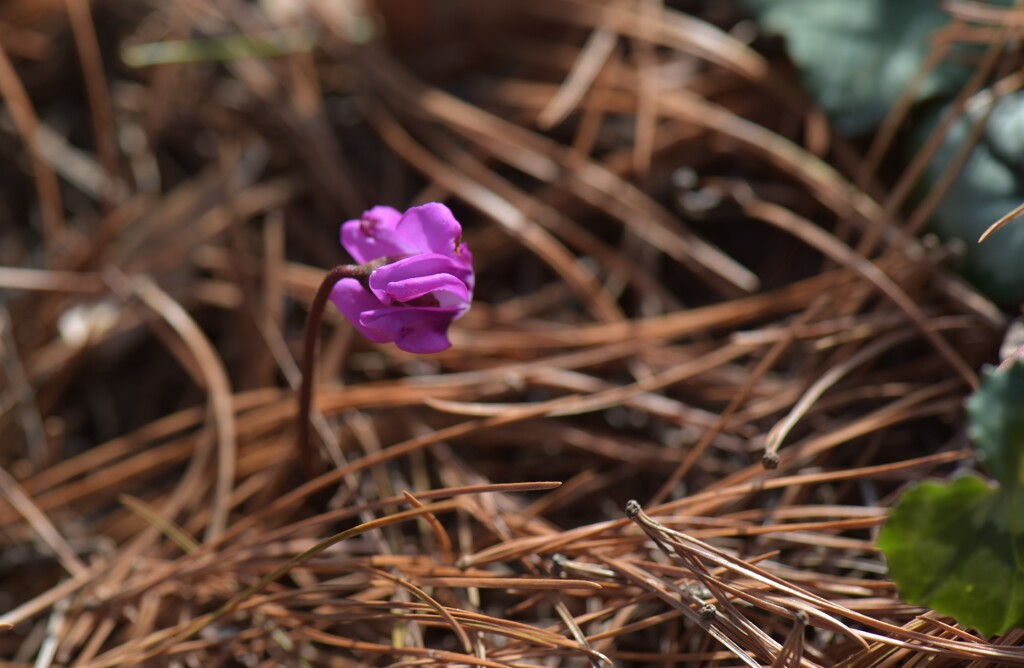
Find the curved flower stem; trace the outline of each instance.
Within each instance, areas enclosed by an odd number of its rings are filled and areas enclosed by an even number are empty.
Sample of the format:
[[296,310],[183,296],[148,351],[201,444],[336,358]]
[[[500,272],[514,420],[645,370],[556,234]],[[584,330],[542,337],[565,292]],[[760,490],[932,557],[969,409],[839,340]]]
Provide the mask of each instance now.
[[333,268],[325,277],[318,289],[309,313],[305,330],[303,356],[301,367],[302,378],[299,390],[297,420],[297,441],[301,471],[304,481],[317,476],[319,465],[318,447],[310,443],[310,418],[315,368],[315,353],[323,317],[323,312],[332,290],[337,282],[344,278],[366,279],[372,269],[367,265],[340,265]]

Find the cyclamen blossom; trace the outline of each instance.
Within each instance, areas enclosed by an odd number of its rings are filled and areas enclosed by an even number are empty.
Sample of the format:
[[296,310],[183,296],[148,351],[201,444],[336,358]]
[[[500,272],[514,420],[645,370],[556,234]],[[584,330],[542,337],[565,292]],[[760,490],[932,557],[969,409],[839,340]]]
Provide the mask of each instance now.
[[452,346],[446,333],[450,324],[469,310],[475,281],[471,252],[461,240],[461,226],[447,206],[439,203],[430,203],[408,209],[404,214],[390,207],[377,206],[364,213],[361,218],[345,222],[341,227],[341,243],[357,262],[372,267],[374,263],[383,263],[370,273],[368,279],[343,278],[334,287],[329,298],[364,337],[375,343],[394,342],[400,350],[415,353],[432,353],[442,351]]

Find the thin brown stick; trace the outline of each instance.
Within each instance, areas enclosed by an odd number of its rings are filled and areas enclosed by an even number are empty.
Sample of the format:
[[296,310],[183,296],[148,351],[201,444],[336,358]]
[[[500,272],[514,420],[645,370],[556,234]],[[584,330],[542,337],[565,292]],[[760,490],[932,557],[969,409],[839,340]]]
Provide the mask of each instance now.
[[218,449],[218,471],[210,524],[207,528],[206,540],[214,539],[222,533],[227,523],[228,509],[228,496],[235,480],[236,462],[236,427],[230,401],[231,385],[224,365],[212,344],[188,313],[173,299],[162,290],[151,280],[143,276],[129,277],[112,272],[109,276],[111,284],[122,290],[129,290],[150,308],[161,316],[189,348],[209,392],[211,411],[215,421]]
[[65,0],[74,37],[81,60],[99,159],[107,178],[102,198],[110,204],[112,198],[115,180],[118,172],[118,158],[113,115],[110,103],[109,91],[91,11],[89,0]]
[[43,158],[38,142],[37,132],[39,121],[28,94],[1,43],[0,46],[0,93],[6,101],[16,127],[32,159],[32,166],[38,194],[45,244],[51,248],[57,241],[64,228],[63,206],[59,183],[53,170]]

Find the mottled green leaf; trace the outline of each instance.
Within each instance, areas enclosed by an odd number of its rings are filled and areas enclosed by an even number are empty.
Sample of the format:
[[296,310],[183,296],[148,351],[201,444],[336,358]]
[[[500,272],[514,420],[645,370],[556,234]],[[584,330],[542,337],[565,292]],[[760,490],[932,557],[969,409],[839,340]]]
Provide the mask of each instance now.
[[[944,239],[958,238],[964,242],[964,253],[958,262],[958,269],[972,282],[993,299],[1004,302],[1020,302],[1024,296],[1024,221],[1013,221],[983,243],[977,243],[979,236],[990,225],[1024,201],[1024,93],[1018,92],[1001,99],[992,111],[983,133],[957,178],[953,182],[933,216],[932,229]],[[956,153],[966,140],[971,127],[983,119],[986,108],[977,107],[954,122],[942,146],[928,166],[924,178],[926,188],[933,187],[954,161]],[[915,147],[922,146],[943,115],[951,110],[947,107],[936,113],[918,129]]]
[[[806,87],[818,103],[833,119],[838,129],[847,133],[861,133],[876,127],[916,75],[931,46],[930,38],[934,30],[948,23],[949,19],[936,0],[754,0],[743,1],[765,31],[782,35],[791,58],[801,69]],[[916,95],[917,100],[956,90],[967,79],[969,69],[949,61],[940,66],[923,82]]]
[[970,421],[970,436],[981,452],[983,465],[987,473],[1000,482],[1007,489],[1024,488],[1024,364],[1017,363],[1006,371],[991,370],[986,373],[982,387],[970,399],[967,405]]

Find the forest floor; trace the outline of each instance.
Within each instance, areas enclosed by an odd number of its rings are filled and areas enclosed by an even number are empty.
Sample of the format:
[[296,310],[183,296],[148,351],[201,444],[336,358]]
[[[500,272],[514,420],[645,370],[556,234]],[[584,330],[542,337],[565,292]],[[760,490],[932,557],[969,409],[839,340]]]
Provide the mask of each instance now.
[[[688,15],[655,3],[543,0],[502,3],[385,1],[370,12],[357,2],[212,3],[32,0],[0,4],[0,348],[4,362],[0,398],[0,652],[4,666],[428,665],[945,666],[1024,664],[1024,631],[986,639],[937,613],[902,603],[873,540],[905,483],[975,466],[962,411],[984,363],[997,363],[1007,316],[946,267],[954,249],[920,235],[920,211],[887,136],[855,143],[835,134],[774,42],[757,39],[731,2],[685,3]],[[462,223],[478,272],[473,308],[454,326],[449,351],[422,357],[365,341],[336,313],[328,313],[317,364],[314,426],[323,455],[322,474],[301,478],[295,423],[303,326],[317,285],[330,267],[348,261],[338,242],[338,225],[376,204],[404,207],[428,201],[447,202]]]

